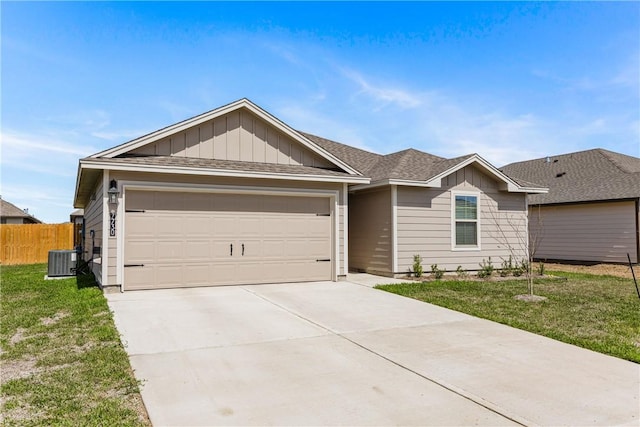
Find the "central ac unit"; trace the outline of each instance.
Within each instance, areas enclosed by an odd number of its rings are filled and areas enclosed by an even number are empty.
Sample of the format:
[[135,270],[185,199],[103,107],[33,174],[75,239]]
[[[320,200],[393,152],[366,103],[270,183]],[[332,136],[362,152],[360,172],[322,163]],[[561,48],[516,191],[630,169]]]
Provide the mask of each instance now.
[[48,276],[52,277],[71,276],[75,275],[77,264],[77,252],[73,250],[53,250],[48,252]]

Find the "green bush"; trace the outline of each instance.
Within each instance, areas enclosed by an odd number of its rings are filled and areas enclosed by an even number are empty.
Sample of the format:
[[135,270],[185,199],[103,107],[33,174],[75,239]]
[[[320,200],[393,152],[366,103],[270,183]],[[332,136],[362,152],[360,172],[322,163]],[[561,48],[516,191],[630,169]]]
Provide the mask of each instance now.
[[415,254],[413,257],[413,272],[416,278],[420,278],[421,277],[423,273],[422,260],[421,256],[419,254]]
[[486,278],[490,277],[493,273],[494,271],[494,267],[491,260],[491,257],[488,257],[488,260],[483,259],[483,260],[480,264],[479,262],[480,269],[477,274],[478,274],[478,277],[482,278]]
[[441,279],[446,271],[446,269],[440,269],[437,264],[432,264],[431,267],[431,275],[437,280]]

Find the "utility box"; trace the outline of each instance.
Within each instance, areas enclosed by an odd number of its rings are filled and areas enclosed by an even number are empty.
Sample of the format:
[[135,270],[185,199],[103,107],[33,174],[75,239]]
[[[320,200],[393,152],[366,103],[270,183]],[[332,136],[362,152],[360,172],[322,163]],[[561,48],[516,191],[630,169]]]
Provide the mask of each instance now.
[[77,252],[74,250],[53,250],[48,252],[48,277],[56,277],[71,276],[75,275],[77,266]]

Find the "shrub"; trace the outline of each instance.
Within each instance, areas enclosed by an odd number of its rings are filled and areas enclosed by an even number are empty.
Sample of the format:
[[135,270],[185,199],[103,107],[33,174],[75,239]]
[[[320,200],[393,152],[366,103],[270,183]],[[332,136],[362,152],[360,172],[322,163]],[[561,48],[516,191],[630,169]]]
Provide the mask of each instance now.
[[483,260],[480,264],[479,262],[480,269],[477,274],[481,278],[485,278],[489,277],[493,274],[494,268],[492,264],[491,257],[488,257],[488,260],[483,259]]
[[438,280],[441,279],[446,271],[446,269],[439,269],[437,264],[433,264],[432,266],[431,264],[431,274],[434,278]]
[[413,272],[416,278],[420,278],[421,277],[423,273],[422,260],[421,255],[417,254],[413,256]]
[[507,261],[503,259],[502,264],[502,266],[499,272],[500,276],[502,277],[506,277],[513,273],[514,268],[512,260],[512,256],[510,255]]
[[468,275],[467,271],[463,269],[461,265],[459,265],[456,270],[456,273],[459,279],[464,279],[468,277]]
[[536,270],[538,275],[540,276],[544,276],[545,272],[545,266],[544,262],[540,262],[538,265],[537,270]]

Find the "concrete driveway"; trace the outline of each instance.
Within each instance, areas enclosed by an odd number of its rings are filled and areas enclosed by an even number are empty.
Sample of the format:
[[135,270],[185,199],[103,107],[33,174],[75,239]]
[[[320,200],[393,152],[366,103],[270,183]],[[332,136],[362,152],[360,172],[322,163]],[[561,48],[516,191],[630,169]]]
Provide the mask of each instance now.
[[154,425],[625,425],[640,425],[640,366],[481,319],[370,288],[374,281],[362,280],[360,284],[349,282],[326,282],[128,292],[107,295],[137,378],[142,381],[142,397]]

